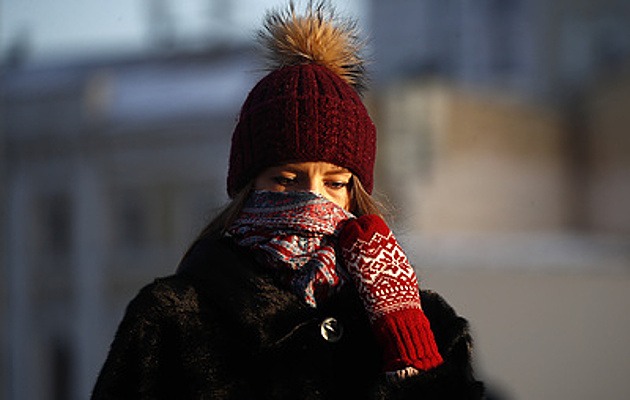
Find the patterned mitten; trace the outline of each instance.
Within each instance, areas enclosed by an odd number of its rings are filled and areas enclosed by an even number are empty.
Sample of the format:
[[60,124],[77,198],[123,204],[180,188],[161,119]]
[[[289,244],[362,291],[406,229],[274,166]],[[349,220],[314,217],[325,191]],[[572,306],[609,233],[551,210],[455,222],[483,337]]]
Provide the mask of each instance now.
[[387,225],[378,215],[365,215],[355,219],[348,221],[340,233],[339,242],[344,263],[356,286],[370,320],[375,335],[383,350],[384,370],[388,372],[405,370],[410,367],[420,370],[428,370],[442,363],[429,322],[421,308],[417,277],[405,254]]

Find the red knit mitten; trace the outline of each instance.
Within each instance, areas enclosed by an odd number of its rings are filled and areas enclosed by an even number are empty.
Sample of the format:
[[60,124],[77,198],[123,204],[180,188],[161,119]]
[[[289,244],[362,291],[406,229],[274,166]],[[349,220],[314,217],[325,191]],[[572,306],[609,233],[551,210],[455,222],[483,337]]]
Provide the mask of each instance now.
[[383,348],[384,364],[384,371],[396,371],[411,367],[421,370],[427,370],[442,363],[429,322],[421,308],[417,277],[405,254],[387,225],[378,215],[365,215],[355,219],[348,221],[340,233],[339,242],[344,263],[356,286],[369,316],[376,338]]

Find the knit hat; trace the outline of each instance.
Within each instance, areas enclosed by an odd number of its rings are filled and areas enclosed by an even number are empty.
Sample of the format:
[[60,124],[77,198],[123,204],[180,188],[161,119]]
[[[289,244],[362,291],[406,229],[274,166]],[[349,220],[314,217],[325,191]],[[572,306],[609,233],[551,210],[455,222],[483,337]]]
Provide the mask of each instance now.
[[370,193],[373,187],[373,173],[376,149],[376,129],[360,97],[360,92],[364,87],[364,63],[359,54],[361,46],[356,36],[356,26],[353,22],[337,20],[325,1],[315,6],[309,4],[306,14],[298,16],[292,3],[286,12],[275,11],[268,14],[259,38],[267,52],[270,72],[254,86],[243,105],[232,139],[227,185],[228,194],[233,197],[248,183],[266,168],[292,162],[324,161],[349,169]]

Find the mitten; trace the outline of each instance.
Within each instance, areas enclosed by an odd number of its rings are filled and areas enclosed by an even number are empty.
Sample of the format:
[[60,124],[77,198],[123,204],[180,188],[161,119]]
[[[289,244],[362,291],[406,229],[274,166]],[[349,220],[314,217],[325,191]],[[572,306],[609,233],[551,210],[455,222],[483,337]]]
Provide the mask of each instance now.
[[376,338],[383,349],[384,371],[398,371],[410,367],[420,370],[427,370],[442,363],[442,358],[439,352],[428,320],[422,311],[417,277],[405,254],[387,225],[378,215],[365,215],[347,222],[340,232],[339,243],[344,264],[358,291],[371,323]]

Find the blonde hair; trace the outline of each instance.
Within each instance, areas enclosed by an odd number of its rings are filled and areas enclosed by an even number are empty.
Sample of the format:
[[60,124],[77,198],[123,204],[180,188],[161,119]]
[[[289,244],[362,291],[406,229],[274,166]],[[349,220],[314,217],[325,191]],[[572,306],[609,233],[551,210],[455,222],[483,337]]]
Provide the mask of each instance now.
[[210,222],[200,233],[196,241],[207,237],[218,238],[224,235],[227,230],[241,212],[246,201],[252,191],[255,183],[252,181],[239,191],[234,197]]
[[385,207],[371,196],[364,188],[360,181],[357,177],[353,176],[351,181],[350,194],[351,204],[350,211],[357,216],[360,216],[370,214],[375,214],[384,217]]

